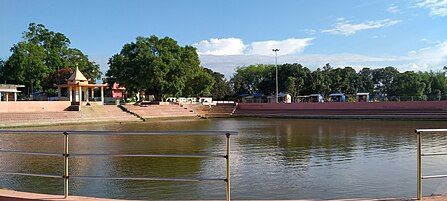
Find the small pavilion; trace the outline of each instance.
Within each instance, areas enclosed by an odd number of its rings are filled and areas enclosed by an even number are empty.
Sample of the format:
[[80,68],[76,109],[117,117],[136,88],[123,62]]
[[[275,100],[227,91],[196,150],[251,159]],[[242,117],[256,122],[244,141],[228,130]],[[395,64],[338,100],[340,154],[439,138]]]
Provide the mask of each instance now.
[[107,87],[107,83],[97,84],[89,83],[89,80],[84,76],[77,66],[75,71],[70,77],[67,82],[67,84],[55,85],[58,89],[58,94],[59,100],[61,97],[61,88],[67,88],[68,99],[69,99],[72,105],[82,105],[82,101],[86,101],[87,104],[91,100],[95,101],[94,92],[94,88],[99,88],[101,93],[100,102],[102,105],[104,102],[104,87]]
[[2,96],[4,96],[4,100],[7,101],[9,101],[9,96],[13,94],[13,100],[16,101],[17,101],[17,93],[22,92],[17,89],[18,88],[25,87],[24,85],[20,85],[6,84],[0,84],[0,101],[2,101]]

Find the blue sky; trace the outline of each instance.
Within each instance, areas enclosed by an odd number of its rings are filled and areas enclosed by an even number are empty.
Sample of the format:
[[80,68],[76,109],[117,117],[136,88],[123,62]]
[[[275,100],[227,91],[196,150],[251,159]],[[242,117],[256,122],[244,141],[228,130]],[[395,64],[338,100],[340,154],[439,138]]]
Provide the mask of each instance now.
[[261,63],[274,63],[272,48],[280,48],[278,62],[301,63],[313,69],[328,63],[335,67],[352,66],[358,69],[362,67],[382,67],[391,65],[403,70],[436,70],[447,64],[447,0],[410,0],[406,1],[376,0],[367,1],[349,0],[320,1],[280,0],[275,1],[249,0],[240,1],[160,0],[156,1],[144,0],[117,1],[111,0],[91,0],[69,1],[0,0],[0,56],[4,61],[11,54],[9,50],[11,46],[21,40],[21,35],[31,22],[43,24],[51,30],[63,33],[71,40],[71,46],[81,50],[100,65],[104,72],[108,68],[107,61],[112,55],[118,53],[124,44],[133,41],[138,36],[148,36],[152,35],[172,37],[182,45],[192,45],[197,47],[203,65],[231,76],[237,66]]

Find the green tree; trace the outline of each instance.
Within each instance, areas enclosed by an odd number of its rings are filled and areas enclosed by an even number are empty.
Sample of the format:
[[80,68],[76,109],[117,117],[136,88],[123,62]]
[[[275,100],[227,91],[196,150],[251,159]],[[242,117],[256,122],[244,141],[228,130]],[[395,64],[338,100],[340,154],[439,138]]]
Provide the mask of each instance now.
[[332,91],[330,85],[330,78],[328,74],[328,69],[322,71],[320,68],[316,68],[318,69],[316,70],[311,73],[310,80],[310,93],[318,93],[323,95],[327,95],[328,94]]
[[359,71],[358,76],[359,81],[358,84],[358,91],[356,92],[368,92],[372,94],[373,94],[375,84],[373,78],[373,71],[369,68],[364,68]]
[[42,81],[57,70],[68,66],[74,68],[77,64],[86,77],[91,79],[93,81],[99,78],[101,74],[99,66],[93,62],[89,61],[88,56],[83,54],[80,50],[69,47],[70,41],[64,34],[48,30],[44,25],[32,23],[29,26],[27,31],[23,33],[22,40],[16,44],[11,49],[12,54],[0,70],[3,75],[3,79],[8,82],[20,84],[24,84],[28,89],[32,84],[37,89],[46,91],[54,87],[48,84],[44,86],[41,85]]
[[443,96],[447,95],[447,79],[444,72],[440,71],[436,72],[431,71],[429,72],[419,72],[419,76],[421,77],[421,81],[426,85],[424,92],[430,99],[433,99],[438,100]]
[[4,75],[3,74],[4,62],[0,57],[0,84],[4,82],[5,82]]
[[186,95],[189,96],[211,96],[212,94],[212,90],[215,82],[213,78],[209,73],[204,70],[198,70],[193,75],[190,83],[186,89]]
[[43,79],[51,71],[45,64],[45,58],[46,56],[44,47],[31,43],[24,42],[20,42],[11,48],[12,54],[7,61],[3,69],[4,78],[6,82],[24,84],[27,86],[27,90],[32,85],[37,89],[41,89],[40,83]]
[[[106,74],[111,80],[115,80],[124,85],[132,92],[144,91],[148,94],[153,94],[158,100],[170,96],[196,96],[209,94],[213,86],[212,77],[204,72],[203,68],[200,66],[200,62],[198,56],[194,47],[190,46],[180,47],[176,41],[171,38],[167,37],[161,39],[155,36],[149,37],[137,37],[136,41],[124,45],[120,53],[113,55],[109,60],[110,68]],[[193,82],[198,82],[209,85],[199,87]]]
[[286,79],[285,83],[285,87],[286,91],[290,94],[292,98],[296,97],[298,94],[297,78],[290,76]]
[[204,69],[205,71],[212,76],[214,80],[214,84],[213,88],[211,92],[213,99],[220,100],[226,100],[231,99],[233,95],[234,95],[230,85],[230,82],[228,81],[227,80],[223,74],[216,72],[212,71],[211,69],[205,68]]
[[[447,67],[443,70],[436,72],[417,72],[409,71],[401,73],[393,67],[378,68],[376,69],[364,68],[357,72],[353,67],[338,68],[334,68],[328,64],[313,71],[298,64],[281,64],[278,68],[279,92],[289,92],[293,97],[302,94],[321,93],[319,94],[327,95],[332,92],[342,92],[349,95],[359,92],[368,92],[372,94],[390,98],[404,100],[414,98],[411,100],[424,100],[428,98],[432,100],[438,100],[447,95],[447,79],[446,75]],[[245,67],[239,67],[234,75],[231,79],[234,89],[238,94],[247,93],[261,92],[266,95],[275,93],[275,66],[261,65],[252,65]]]
[[395,90],[394,82],[396,78],[399,74],[399,71],[393,67],[385,67],[387,68],[383,68],[375,69],[373,71],[373,80],[380,95],[396,95]]
[[234,88],[235,93],[238,95],[245,94],[245,93],[250,94],[258,92],[269,93],[275,92],[274,91],[275,84],[271,84],[272,77],[275,67],[274,65],[268,65],[261,64],[257,65],[253,65],[241,67],[237,67],[235,75],[231,78],[231,82]]
[[410,99],[406,97],[412,97],[421,98],[424,94],[425,84],[426,83],[422,82],[420,75],[412,71],[406,71],[406,72],[398,74],[397,75],[393,83],[394,86],[392,95],[397,96],[403,96],[403,98],[408,99]]
[[[293,64],[283,64],[278,67],[278,73],[279,91],[283,92],[287,92],[291,94],[292,98],[298,95],[302,92],[305,91],[305,83],[308,78],[310,75],[310,71],[308,68],[304,67],[300,64],[295,63]],[[273,76],[271,77],[274,77],[274,73]]]

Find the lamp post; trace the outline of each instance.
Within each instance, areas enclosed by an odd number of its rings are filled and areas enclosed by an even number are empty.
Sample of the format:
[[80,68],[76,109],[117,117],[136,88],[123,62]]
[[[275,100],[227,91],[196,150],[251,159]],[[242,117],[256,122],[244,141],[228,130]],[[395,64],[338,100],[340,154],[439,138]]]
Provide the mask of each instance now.
[[278,103],[278,67],[277,56],[277,52],[280,50],[278,49],[272,49],[274,50],[271,50],[275,52],[275,56],[276,72],[276,103]]
[[33,93],[34,89],[33,85],[34,79],[31,79],[31,84],[30,82],[31,86],[31,90],[30,99],[32,101],[34,97],[32,96],[34,96]]

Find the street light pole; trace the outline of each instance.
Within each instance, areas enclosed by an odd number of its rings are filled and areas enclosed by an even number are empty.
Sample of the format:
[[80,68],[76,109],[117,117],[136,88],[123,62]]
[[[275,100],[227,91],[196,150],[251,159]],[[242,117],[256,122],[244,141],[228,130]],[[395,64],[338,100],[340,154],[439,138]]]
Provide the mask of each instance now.
[[272,49],[274,50],[271,50],[275,52],[275,56],[276,72],[276,103],[278,103],[278,67],[277,56],[277,52],[280,50],[278,49]]
[[30,100],[32,101],[34,97],[32,96],[34,96],[33,93],[34,90],[33,85],[34,79],[31,79],[31,89]]

